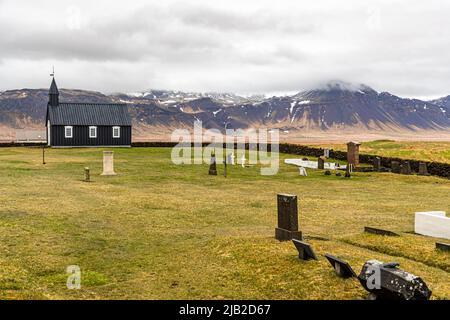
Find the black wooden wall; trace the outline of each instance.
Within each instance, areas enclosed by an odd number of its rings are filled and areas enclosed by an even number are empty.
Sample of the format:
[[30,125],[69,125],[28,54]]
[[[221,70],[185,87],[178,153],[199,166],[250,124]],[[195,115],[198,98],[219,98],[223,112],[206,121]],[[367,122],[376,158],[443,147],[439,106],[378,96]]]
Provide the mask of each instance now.
[[131,126],[121,126],[120,138],[113,138],[112,126],[97,126],[97,138],[89,138],[89,126],[73,126],[73,138],[65,138],[65,126],[51,126],[51,146],[73,147],[82,146],[131,146],[132,132]]

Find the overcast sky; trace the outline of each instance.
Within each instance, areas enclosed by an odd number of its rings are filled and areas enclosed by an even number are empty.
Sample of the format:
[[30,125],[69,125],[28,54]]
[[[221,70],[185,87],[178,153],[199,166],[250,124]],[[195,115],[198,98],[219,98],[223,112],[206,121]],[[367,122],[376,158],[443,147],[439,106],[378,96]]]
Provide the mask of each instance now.
[[49,86],[51,67],[55,66],[57,83],[60,87],[88,89],[106,92],[133,92],[148,89],[175,89],[187,91],[216,91],[246,94],[257,93],[290,93],[313,87],[329,80],[343,80],[356,83],[364,83],[378,90],[409,97],[438,97],[450,94],[450,0],[347,0],[343,1],[329,0],[300,1],[296,0],[238,0],[131,1],[53,0],[0,0],[0,90],[19,88],[40,88]]

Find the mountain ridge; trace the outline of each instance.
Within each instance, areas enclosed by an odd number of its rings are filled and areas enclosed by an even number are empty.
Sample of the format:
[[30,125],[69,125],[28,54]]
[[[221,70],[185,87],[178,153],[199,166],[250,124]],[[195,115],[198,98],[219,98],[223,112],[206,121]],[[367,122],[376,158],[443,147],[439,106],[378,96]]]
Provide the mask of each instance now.
[[[245,97],[230,93],[200,93],[165,90],[149,90],[137,93],[116,93],[107,95],[100,92],[76,89],[60,89],[61,101],[73,102],[128,103],[133,122],[135,136],[146,136],[163,132],[169,133],[178,128],[192,128],[194,121],[202,121],[204,129],[259,128],[280,129],[284,132],[336,132],[348,130],[365,132],[380,131],[397,131],[414,132],[419,130],[430,131],[450,131],[450,96],[430,101],[402,98],[386,92],[379,92],[363,84],[356,85],[335,81],[313,89],[299,92],[293,95],[267,97],[262,95]],[[0,92],[0,127],[13,130],[34,129],[42,129],[44,125],[45,113],[48,97],[48,89],[17,89]]]

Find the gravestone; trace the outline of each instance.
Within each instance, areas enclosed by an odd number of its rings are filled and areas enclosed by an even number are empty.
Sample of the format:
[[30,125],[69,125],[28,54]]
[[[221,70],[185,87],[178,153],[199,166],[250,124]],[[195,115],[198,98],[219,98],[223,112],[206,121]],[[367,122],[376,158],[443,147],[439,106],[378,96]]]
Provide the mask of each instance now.
[[244,167],[245,167],[246,162],[246,158],[244,153],[241,158],[241,166]]
[[227,176],[227,162],[226,158],[223,162],[224,166],[224,174],[223,172],[225,179]]
[[335,270],[338,276],[345,278],[356,277],[356,274],[348,263],[334,256],[327,254],[324,255]]
[[302,176],[308,176],[306,168],[302,167],[299,167],[299,175]]
[[90,169],[87,167],[85,167],[84,172],[84,182],[90,182]]
[[275,238],[280,241],[285,241],[295,239],[302,240],[302,235],[298,228],[298,216],[297,197],[296,195],[282,194],[278,194],[277,197],[278,222],[278,226],[275,230]]
[[324,149],[324,152],[323,157],[327,159],[328,158],[330,158],[330,150],[328,149]]
[[324,165],[325,161],[324,156],[323,158],[322,156],[318,158],[318,168],[319,170],[323,170],[324,169]]
[[351,164],[347,164],[345,174],[345,178],[350,178],[351,176]]
[[406,175],[410,175],[412,172],[411,167],[409,161],[404,161],[400,167],[400,171],[402,171],[399,173]]
[[421,162],[420,161],[419,166],[418,174],[422,176],[429,176],[429,174],[427,168],[427,164],[423,162]]
[[423,280],[419,277],[398,268],[399,264],[397,263],[385,263],[375,260],[370,260],[365,263],[358,277],[358,279],[363,287],[370,293],[372,298],[376,300],[428,300],[432,293]]
[[353,167],[358,167],[359,165],[359,151],[360,143],[356,142],[350,142],[348,143],[347,144],[347,159],[348,163],[353,165]]
[[340,172],[336,172],[336,176],[341,177],[342,175],[342,173]]
[[428,236],[445,239],[450,239],[450,218],[446,216],[446,211],[431,211],[427,212],[415,212],[415,224],[414,229],[415,233],[423,235]]
[[209,171],[209,175],[217,175],[216,159],[215,154],[212,154],[211,157]]
[[232,165],[236,164],[235,163],[235,159],[234,152],[233,152],[229,154],[228,154],[227,158],[227,162]]
[[106,176],[112,176],[116,175],[115,171],[114,170],[114,152],[112,151],[104,151],[103,154],[103,171],[101,175]]
[[450,244],[436,242],[436,249],[444,251],[450,252]]
[[379,157],[375,157],[373,160],[373,165],[374,171],[380,171],[381,167],[381,158]]
[[400,172],[400,162],[398,161],[391,161],[391,172],[394,173],[399,174]]
[[296,239],[292,240],[299,254],[299,259],[304,260],[318,260],[316,255],[310,244],[307,243]]
[[388,236],[398,236],[400,235],[396,233],[388,230],[378,229],[380,228],[366,227],[368,226],[364,227],[364,232],[374,234]]
[[330,170],[326,170],[324,173],[324,175],[332,176],[331,175],[331,171]]

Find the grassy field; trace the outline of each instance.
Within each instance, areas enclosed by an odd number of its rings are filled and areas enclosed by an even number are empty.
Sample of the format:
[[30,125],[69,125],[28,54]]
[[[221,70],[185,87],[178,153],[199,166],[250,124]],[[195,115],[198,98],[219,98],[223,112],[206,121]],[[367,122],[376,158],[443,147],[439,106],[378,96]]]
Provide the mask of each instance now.
[[[355,279],[345,280],[338,278],[322,254],[331,253],[349,261],[358,274],[366,260],[396,261],[406,270],[422,277],[433,291],[432,299],[450,299],[450,254],[434,250],[435,239],[412,234],[414,212],[422,210],[450,210],[450,181],[442,178],[393,175],[389,173],[357,173],[350,179],[334,176],[323,176],[323,172],[309,170],[309,177],[299,177],[297,167],[281,164],[279,174],[275,176],[260,176],[258,167],[229,167],[229,176],[208,176],[208,165],[173,165],[170,159],[171,149],[158,148],[115,149],[116,177],[101,177],[102,149],[52,149],[47,151],[47,165],[41,165],[41,150],[30,148],[0,148],[0,298],[5,299],[340,299],[363,299],[367,294]],[[292,242],[278,242],[273,237],[277,220],[276,193],[290,193],[299,195],[299,223],[302,231],[319,255],[319,261],[300,261]],[[70,265],[79,265],[82,271],[81,290],[68,290],[66,286],[66,268]],[[361,233],[365,225],[386,228],[402,234],[398,239]],[[82,182],[84,166],[90,166],[92,173],[92,183]],[[282,160],[293,156],[281,155]]]
[[[361,153],[377,155],[388,157],[397,157],[405,159],[411,159],[446,163],[450,163],[450,142],[423,142],[425,141],[417,142],[400,142],[388,140],[376,140],[378,141],[365,142],[361,144],[360,151]],[[335,150],[339,150],[346,151],[346,144],[322,144],[321,146],[325,148],[331,148]]]

